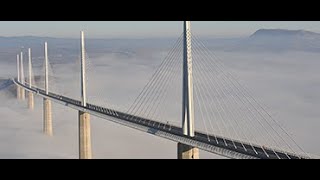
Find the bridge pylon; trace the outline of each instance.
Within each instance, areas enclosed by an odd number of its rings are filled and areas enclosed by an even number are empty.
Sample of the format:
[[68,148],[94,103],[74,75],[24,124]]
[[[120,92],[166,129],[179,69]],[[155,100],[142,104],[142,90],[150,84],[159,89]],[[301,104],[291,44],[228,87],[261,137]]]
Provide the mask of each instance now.
[[[19,54],[17,54],[17,81],[20,82],[20,63]],[[21,95],[20,90],[21,92],[21,87],[17,85],[17,89],[16,87],[17,91],[17,99],[20,100],[21,99]]]
[[[51,100],[44,98],[43,105],[43,121],[44,119],[43,126],[43,131],[46,135],[51,136],[53,135],[52,126],[52,109]],[[49,92],[49,84],[48,79],[49,81],[48,74],[48,56],[47,43],[46,41],[44,45],[45,57],[45,91],[48,96]]]
[[[192,52],[191,29],[191,25],[190,21],[184,21],[183,32],[184,32],[183,41],[184,44],[183,49],[183,75],[182,98],[182,124],[183,134],[192,137],[194,136],[194,117],[193,94],[193,87],[192,64]],[[199,152],[198,148],[192,147],[178,142],[178,159],[199,159]]]
[[[29,70],[29,76],[28,78],[29,88],[32,88],[32,65],[31,54],[31,50],[29,47],[28,51],[28,55],[29,61],[28,60]],[[28,93],[28,106],[29,110],[33,110],[34,108],[34,97],[32,92],[30,90]]]
[[[23,52],[21,52],[20,55],[20,80],[21,84],[25,85],[24,69],[23,58]],[[20,88],[20,94],[21,100],[25,100],[25,90],[22,88]]]
[[[86,112],[80,111],[79,112],[79,140],[79,158],[82,159],[91,159],[92,157],[91,142],[90,119],[90,114]],[[85,56],[85,50],[84,33],[85,32],[81,31],[81,45],[80,43],[81,51],[81,102],[82,106],[86,107],[86,81]]]

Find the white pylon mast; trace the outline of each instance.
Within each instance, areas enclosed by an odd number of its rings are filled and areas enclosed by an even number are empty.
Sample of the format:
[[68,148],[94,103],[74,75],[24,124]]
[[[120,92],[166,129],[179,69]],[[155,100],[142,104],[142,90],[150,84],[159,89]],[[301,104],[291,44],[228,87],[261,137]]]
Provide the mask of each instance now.
[[85,32],[81,31],[81,100],[82,106],[86,107],[86,80],[85,76],[86,78],[85,65],[85,46],[84,37],[84,33]]
[[23,57],[23,52],[21,52],[20,57],[20,71],[21,69],[20,74],[20,79],[22,84],[24,85],[25,83],[24,72]]
[[20,62],[19,58],[19,54],[17,54],[17,73],[18,77],[17,78],[18,82],[20,82],[20,65],[19,60]]
[[32,69],[31,56],[31,48],[29,48],[28,50],[28,54],[29,62],[28,60],[29,70],[29,88],[33,87],[32,86],[32,71],[31,73]]
[[184,21],[184,37],[183,41],[184,45],[183,54],[183,101],[182,118],[182,122],[183,134],[186,135],[193,137],[194,135],[194,116],[193,95],[193,88],[192,67],[192,54],[191,33],[191,25],[190,21]]
[[47,46],[47,42],[45,42],[45,48],[44,46],[45,54],[45,91],[47,95],[49,93],[48,86],[48,79],[49,81],[48,76],[48,55]]

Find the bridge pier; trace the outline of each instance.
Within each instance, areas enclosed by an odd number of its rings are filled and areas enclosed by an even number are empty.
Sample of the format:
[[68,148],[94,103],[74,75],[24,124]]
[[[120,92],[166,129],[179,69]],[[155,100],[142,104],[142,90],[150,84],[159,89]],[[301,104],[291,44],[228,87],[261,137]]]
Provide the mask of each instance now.
[[49,135],[47,136],[51,136],[53,135],[52,126],[52,121],[51,100],[44,98],[43,109],[43,119],[44,117],[43,126],[43,130],[44,134]]
[[177,151],[178,157],[176,158],[181,159],[199,159],[199,149],[191,146],[180,143],[178,143],[178,148],[177,146],[178,151],[178,153]]
[[[91,142],[90,119],[90,114],[86,112],[80,111],[79,112],[79,158],[82,159],[92,159]],[[81,105],[85,107],[86,107],[86,80],[85,75],[86,77],[85,68],[85,50],[84,33],[82,30],[80,34],[81,38],[81,42],[80,46],[81,50]]]
[[[182,98],[182,124],[183,134],[194,138],[194,116],[193,93],[193,87],[192,58],[192,54],[191,31],[191,25],[190,21],[184,21],[183,34],[184,32],[183,41],[184,44],[183,49],[183,75]],[[178,143],[177,147],[178,159],[199,159],[199,149],[185,144]]]
[[17,84],[16,90],[17,90],[16,94],[17,92],[16,96],[17,94],[17,99],[20,100],[21,100],[21,92],[23,89],[19,86]]
[[17,99],[20,100],[21,98],[20,88],[17,84],[16,90],[17,88],[16,96],[17,94]]
[[90,114],[85,112],[79,111],[79,158],[82,159],[90,159],[92,158],[91,143],[91,139],[90,120]]
[[[20,57],[20,80],[23,85],[25,84],[24,70],[23,59],[23,52],[21,52]],[[25,100],[25,90],[22,88],[20,88],[20,94],[21,100]]]
[[24,89],[20,87],[20,91],[19,89],[20,93],[20,99],[24,101],[25,99],[25,90]]
[[34,110],[34,96],[32,92],[28,92],[28,106],[29,110]]
[[[29,73],[28,78],[29,88],[32,88],[32,71],[31,73],[32,69],[31,56],[31,50],[29,47],[28,52],[28,59],[29,57],[28,66],[29,67],[28,70]],[[28,106],[29,110],[33,110],[34,108],[34,97],[32,92],[30,90],[28,93]]]
[[[44,98],[43,105],[43,130],[45,134],[51,136],[53,135],[52,126],[52,111],[51,100]],[[44,47],[45,53],[45,91],[48,96],[49,93],[49,87],[48,70],[48,55],[47,46],[47,42],[45,42],[45,49]]]
[[[17,54],[17,81],[20,82],[20,65],[19,54]],[[17,94],[17,99],[20,100],[21,98],[21,92],[20,94],[21,89],[20,86],[17,85],[16,91],[17,89],[17,93],[16,96]]]

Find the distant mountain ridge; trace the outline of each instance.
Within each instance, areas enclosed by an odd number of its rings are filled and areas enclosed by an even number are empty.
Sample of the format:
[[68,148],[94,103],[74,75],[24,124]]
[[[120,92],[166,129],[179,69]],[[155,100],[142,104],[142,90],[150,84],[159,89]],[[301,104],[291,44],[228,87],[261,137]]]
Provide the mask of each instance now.
[[[305,30],[272,29],[271,29],[259,29],[249,36],[244,38],[201,38],[207,47],[214,50],[253,52],[259,52],[263,51],[270,52],[300,51],[315,52],[320,52],[320,33],[317,33]],[[22,48],[32,48],[33,57],[43,57],[43,43],[47,40],[49,48],[50,58],[57,62],[63,62],[78,58],[79,54],[79,47],[80,39],[66,38],[44,37],[30,36],[8,37],[0,36],[0,61],[11,61],[15,59],[16,54],[20,52]],[[128,56],[132,57],[138,54],[144,54],[147,52],[164,51],[168,51],[172,46],[178,37],[174,38],[157,38],[135,39],[117,39],[113,38],[109,39],[86,39],[86,49],[91,57],[98,56],[109,53],[115,54],[118,56]]]
[[264,36],[299,36],[303,37],[307,36],[311,36],[315,37],[320,38],[320,34],[318,33],[313,32],[304,30],[296,30],[278,29],[260,29],[258,30],[249,37]]
[[224,49],[231,51],[270,51],[274,52],[293,51],[303,51],[320,52],[320,34],[314,32],[303,30],[298,30],[276,29],[259,29],[247,38],[242,39],[226,48]]

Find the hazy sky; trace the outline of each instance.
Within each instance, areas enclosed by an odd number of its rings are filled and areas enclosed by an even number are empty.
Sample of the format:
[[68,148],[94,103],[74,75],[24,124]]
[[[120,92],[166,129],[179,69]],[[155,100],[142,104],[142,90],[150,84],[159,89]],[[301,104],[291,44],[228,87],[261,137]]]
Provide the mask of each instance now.
[[[80,30],[86,30],[87,37],[96,38],[125,38],[132,37],[130,38],[153,37],[175,37],[180,34],[182,27],[182,22],[176,21],[98,21],[0,21],[0,36],[15,36],[28,35],[39,36],[62,37],[68,37],[77,38]],[[197,35],[215,37],[231,37],[246,36],[251,34],[261,28],[273,28],[296,29],[301,29],[308,30],[320,33],[320,21],[242,21],[198,21],[192,23],[193,32]]]
[[[244,139],[248,136],[254,144],[267,145],[282,139],[273,131],[268,132],[263,126],[269,124],[263,123],[265,118],[256,118],[253,110],[264,113],[258,107],[246,109],[241,112],[238,105],[243,103],[232,103],[235,96],[241,98],[241,93],[236,92],[231,83],[223,83],[229,71],[246,87],[250,90],[258,102],[265,106],[267,111],[296,141],[306,152],[316,155],[320,154],[320,144],[316,143],[320,134],[319,108],[320,102],[320,60],[320,53],[303,51],[269,52],[275,46],[266,42],[265,51],[216,51],[212,53],[227,67],[225,76],[219,75],[214,69],[223,67],[213,63],[200,61],[199,54],[206,54],[199,50],[194,53],[194,73],[195,89],[194,93],[195,108],[208,105],[208,111],[212,109],[212,118],[196,118],[195,128],[202,131],[200,124],[203,123],[210,133],[223,136]],[[17,101],[8,89],[0,89],[0,126],[0,158],[78,158],[78,146],[77,111],[53,103],[53,125],[54,137],[48,138],[42,134],[42,101],[41,97],[36,97],[35,108],[34,112],[28,111],[26,102]],[[144,47],[139,44],[132,43],[128,56],[128,49],[120,45],[115,44],[113,49],[100,53],[88,52],[88,64],[87,68],[88,82],[88,99],[91,103],[126,111],[147,83],[157,67],[168,53],[166,49],[151,48],[146,42]],[[100,119],[93,116],[91,123],[93,158],[176,158],[176,143]],[[79,88],[79,65],[78,52],[63,44],[49,48],[67,48],[60,59],[66,60],[58,63],[53,63],[48,73],[55,72],[58,82],[49,80],[52,91],[74,98],[80,98],[80,92],[74,90]],[[132,29],[127,27],[126,31],[103,31],[102,27],[106,29],[106,25],[94,26],[92,21],[89,34],[93,38],[95,30],[106,32],[106,36],[122,33],[130,37],[146,37],[157,29],[154,23],[130,22],[125,23],[107,22],[99,22],[103,24],[107,24],[115,30],[120,26],[131,25]],[[165,121],[181,123],[180,118],[173,118],[181,115],[171,110],[161,111],[175,105],[180,110],[181,101],[173,101],[174,90],[181,95],[180,89],[170,85],[168,96],[164,100],[170,99],[156,108],[158,117]],[[0,78],[16,77],[16,66],[10,62],[15,62],[15,55],[12,59],[5,58],[4,53],[0,53]],[[261,28],[275,28],[308,29],[319,32],[316,28],[317,23],[301,24],[294,25],[294,22],[288,22],[287,27],[283,27],[286,22],[277,22],[268,27],[265,21]],[[204,80],[214,77],[211,81],[201,81],[211,85],[214,96],[207,96],[199,91],[199,72],[204,72],[210,74]],[[60,32],[59,27],[69,29],[73,36],[78,37],[78,27],[73,30],[67,22],[64,26],[60,25],[49,31],[44,29],[40,32],[46,32],[48,36]],[[180,33],[181,23],[162,23],[166,25],[163,31],[167,30],[166,36]],[[225,22],[215,22],[199,23],[193,22],[193,28],[197,33],[201,33],[201,29],[208,23],[208,27],[221,27]],[[43,74],[42,67],[43,58],[34,55],[34,74]],[[249,31],[250,27],[238,22],[223,26],[233,31],[245,29]],[[138,34],[138,29],[132,30],[138,24],[142,24],[145,33]],[[201,152],[200,158],[215,158],[212,154]],[[171,79],[167,82],[174,85],[178,84],[179,76],[176,81]],[[54,62],[55,53],[49,53],[50,61]],[[195,117],[202,117],[202,111],[195,111]],[[212,99],[216,100],[220,107],[213,107]],[[235,109],[239,116],[227,115]],[[219,117],[213,114],[218,110],[222,111]],[[248,101],[244,105],[251,105],[254,101]],[[258,39],[255,44],[263,44]],[[24,25],[27,31],[31,26]],[[149,110],[140,112],[149,114]],[[0,31],[6,30],[1,25]],[[199,63],[206,68],[199,68]],[[246,47],[243,43],[243,49],[251,49]],[[23,27],[17,27],[13,29],[23,29]],[[49,24],[42,27],[50,28]],[[230,94],[229,99],[224,97]],[[284,44],[279,43],[279,48]],[[202,92],[208,88],[202,88]],[[222,117],[232,117],[232,119]]]

